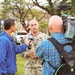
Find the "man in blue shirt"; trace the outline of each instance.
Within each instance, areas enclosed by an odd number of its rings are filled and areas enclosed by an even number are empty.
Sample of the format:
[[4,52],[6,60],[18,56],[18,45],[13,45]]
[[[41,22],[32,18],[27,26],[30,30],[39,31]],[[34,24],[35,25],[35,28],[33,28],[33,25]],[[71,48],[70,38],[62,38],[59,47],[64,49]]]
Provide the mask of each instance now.
[[10,36],[11,33],[15,31],[16,27],[15,20],[11,18],[7,18],[9,19],[5,19],[4,22],[4,30],[0,35],[0,75],[15,75],[16,71],[17,71],[16,66],[16,54],[23,52],[25,49],[26,51],[26,49],[29,44],[29,42],[26,43],[28,44],[24,44],[19,46],[18,47],[14,41],[13,37]]
[[[48,60],[49,62],[52,66],[56,67],[60,66],[60,56],[57,50],[53,44],[48,40],[43,40],[39,45],[36,51],[36,56],[39,58],[43,58],[44,60],[44,64],[43,62],[44,67],[43,68],[42,75],[54,75],[55,69],[48,64]],[[50,33],[51,33],[51,37],[54,37],[58,42],[62,44],[70,42],[65,38],[65,37],[63,33],[62,32],[63,23],[62,18],[56,15],[55,15],[51,17],[49,21],[49,27],[48,25],[49,29]],[[72,46],[65,46],[65,48],[64,49],[68,52],[70,52],[72,48],[70,47]]]

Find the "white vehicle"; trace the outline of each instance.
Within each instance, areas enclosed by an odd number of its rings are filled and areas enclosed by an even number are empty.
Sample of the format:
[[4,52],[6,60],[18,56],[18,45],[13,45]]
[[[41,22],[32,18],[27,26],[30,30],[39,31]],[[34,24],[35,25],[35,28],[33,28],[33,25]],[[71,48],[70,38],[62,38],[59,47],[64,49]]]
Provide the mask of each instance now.
[[24,39],[23,41],[24,36],[28,33],[25,31],[19,31],[17,32],[16,33],[15,40],[17,44],[19,44],[24,43]]

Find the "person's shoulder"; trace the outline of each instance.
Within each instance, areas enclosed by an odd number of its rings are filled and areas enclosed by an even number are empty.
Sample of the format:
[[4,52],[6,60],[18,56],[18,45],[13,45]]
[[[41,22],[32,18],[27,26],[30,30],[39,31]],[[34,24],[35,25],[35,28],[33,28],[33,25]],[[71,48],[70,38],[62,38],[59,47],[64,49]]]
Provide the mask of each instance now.
[[4,35],[0,35],[0,39],[2,39],[6,40],[8,38]]
[[39,43],[41,44],[45,45],[43,44],[48,44],[49,41],[46,39],[43,40]]
[[24,37],[24,38],[28,38],[30,34],[28,32]]
[[46,33],[40,32],[40,34],[44,35],[48,35]]
[[46,33],[40,32],[40,36],[43,37],[48,37],[48,35]]
[[23,39],[25,42],[29,40],[29,38],[30,34],[28,32],[23,38]]
[[9,43],[7,42],[8,38],[4,35],[0,36],[0,42],[3,43]]

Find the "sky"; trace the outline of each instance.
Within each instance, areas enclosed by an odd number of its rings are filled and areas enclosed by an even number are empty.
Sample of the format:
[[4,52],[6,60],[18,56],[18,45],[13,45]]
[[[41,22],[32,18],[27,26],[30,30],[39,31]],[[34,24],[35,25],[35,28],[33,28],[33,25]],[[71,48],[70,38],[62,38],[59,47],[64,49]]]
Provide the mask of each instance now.
[[5,0],[0,0],[0,2],[4,1]]
[[[39,2],[46,3],[46,0],[38,0]],[[4,1],[5,0],[0,0],[0,2]],[[52,0],[52,2],[55,1],[57,0]],[[32,0],[28,0],[26,1],[30,1]],[[61,1],[63,0],[59,0]]]

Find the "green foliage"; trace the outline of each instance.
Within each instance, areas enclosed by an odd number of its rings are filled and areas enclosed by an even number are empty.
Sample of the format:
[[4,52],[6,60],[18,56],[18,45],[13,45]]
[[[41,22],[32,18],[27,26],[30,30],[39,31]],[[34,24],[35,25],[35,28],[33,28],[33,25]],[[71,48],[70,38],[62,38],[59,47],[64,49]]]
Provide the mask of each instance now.
[[37,0],[34,0],[36,4],[30,3],[32,1],[30,0],[30,2],[26,2],[26,0],[4,0],[4,1],[2,4],[1,2],[2,8],[0,12],[3,12],[1,13],[0,14],[0,19],[2,16],[2,20],[3,19],[10,17],[13,17],[17,19],[19,22],[20,20],[20,22],[24,27],[25,28],[27,29],[27,27],[25,23],[25,21],[28,21],[34,18],[35,16],[36,19],[41,21],[40,26],[40,30],[44,32],[46,32],[46,30],[48,30],[47,26],[48,28],[47,24],[48,25],[46,22],[48,21],[43,22],[42,19],[44,20],[49,18],[41,18],[46,16],[43,15],[47,14],[45,13],[46,11],[48,15],[49,14],[50,15],[54,15],[55,14],[62,15],[59,13],[61,12],[56,10],[56,7],[59,3],[60,5],[62,1],[63,4],[67,3],[71,3],[72,5],[72,7],[71,14],[75,14],[75,0],[62,0],[61,2],[58,0],[53,0],[55,1],[51,0],[46,0],[46,2],[44,3],[42,2],[43,5],[42,5],[39,7],[44,10],[42,10],[42,11],[36,8],[36,6],[39,6],[38,3],[39,4],[40,3],[41,5],[41,1],[39,2],[38,1],[40,0],[35,1]]
[[73,14],[74,17],[75,13],[75,1],[73,0],[71,1],[72,7],[71,13]]
[[41,22],[40,25],[40,31],[44,32],[45,33],[49,32],[48,31],[48,22]]
[[[34,18],[34,17],[38,20],[40,18],[44,15],[44,12],[40,10],[33,9],[28,13],[31,15],[32,15],[32,17],[28,17],[29,19],[30,20]],[[31,12],[32,12],[32,13],[31,13]],[[33,13],[33,15],[32,14]]]
[[17,71],[16,75],[24,75],[24,69],[25,59],[23,58],[18,54],[17,57]]
[[4,19],[10,17],[16,17],[16,18],[20,17],[21,13],[20,15],[20,11],[24,13],[21,14],[25,13],[24,9],[22,8],[25,8],[25,0],[14,0],[16,1],[12,0],[8,0],[1,2],[2,7],[1,12],[2,10],[2,16],[1,14],[2,19]]
[[9,15],[10,10],[9,5],[10,5],[8,1],[6,2],[1,2],[0,4],[2,5],[1,14],[1,19],[4,19],[10,16]]

